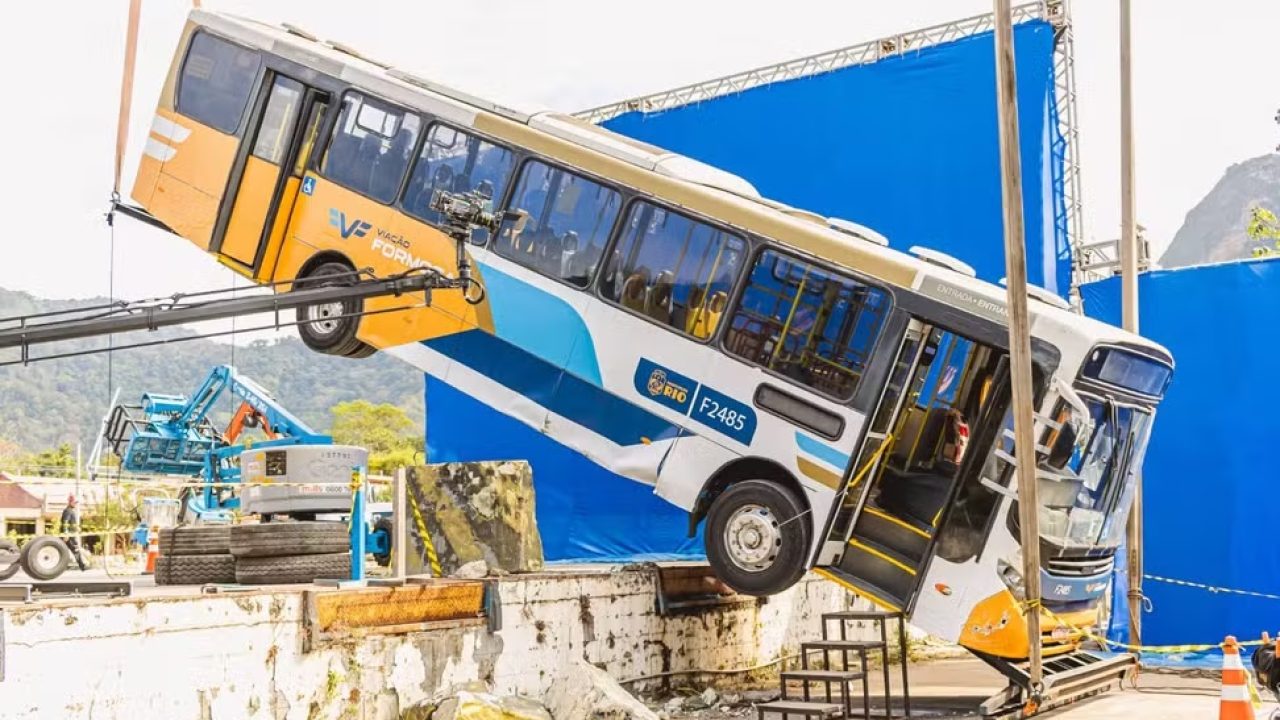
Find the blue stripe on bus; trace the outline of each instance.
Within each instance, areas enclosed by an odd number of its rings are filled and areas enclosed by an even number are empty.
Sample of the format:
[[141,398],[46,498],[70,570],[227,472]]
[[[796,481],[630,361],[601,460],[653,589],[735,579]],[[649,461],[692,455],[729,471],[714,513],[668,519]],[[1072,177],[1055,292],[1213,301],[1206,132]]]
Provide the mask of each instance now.
[[482,330],[472,330],[426,341],[426,346],[518,393],[556,414],[585,427],[619,445],[632,445],[676,437],[680,431],[679,426],[553,364],[524,349],[511,344]]
[[842,470],[846,468],[851,457],[802,433],[796,432],[796,440],[801,450],[822,460],[828,464]]
[[520,280],[489,265],[479,264],[493,316],[495,333],[504,340],[526,350],[558,367],[565,366],[572,373],[598,386],[602,383],[592,335],[577,310],[563,299]]

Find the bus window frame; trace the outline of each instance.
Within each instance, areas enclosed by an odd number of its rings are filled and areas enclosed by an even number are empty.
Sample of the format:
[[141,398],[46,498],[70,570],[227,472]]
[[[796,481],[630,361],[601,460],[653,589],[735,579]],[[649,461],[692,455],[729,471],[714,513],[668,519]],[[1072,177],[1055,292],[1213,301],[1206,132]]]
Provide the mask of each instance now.
[[598,281],[603,260],[613,245],[623,217],[622,211],[637,193],[627,186],[601,178],[592,173],[571,167],[565,163],[541,154],[526,151],[518,154],[509,186],[504,193],[503,211],[509,210],[521,178],[529,163],[537,162],[600,185],[618,194],[620,199],[618,211],[601,247],[601,258],[584,285],[577,285],[557,276],[546,274],[539,269],[522,263],[498,251],[495,245],[499,232],[493,232],[487,244],[475,246],[484,248],[498,257],[523,269],[581,292],[591,293]]
[[[866,279],[860,274],[842,269],[829,262],[816,258],[767,238],[762,238],[763,242],[758,244],[744,268],[754,268],[763,254],[769,250],[835,275],[883,292],[888,300],[876,337],[869,350],[869,355],[874,356],[881,348],[894,310],[898,304],[893,288],[884,284]],[[749,283],[747,274],[732,297],[727,322],[722,322],[718,347],[721,353],[746,365],[757,369],[794,387],[799,388],[843,407],[850,407],[859,396],[858,392],[874,364],[869,360],[857,383],[847,397],[839,397],[807,385],[727,349],[726,345],[728,330],[739,308]]]
[[[173,108],[175,113],[226,136],[242,139],[246,131],[247,121],[251,110],[255,105],[268,71],[268,61],[276,56],[254,47],[249,46],[220,34],[205,26],[198,26],[189,34],[174,84],[173,99]],[[193,43],[199,34],[204,34],[257,56],[259,62],[253,83],[250,88],[233,132],[228,132],[207,123],[184,112],[179,106],[186,67],[191,55]]]
[[[465,128],[419,111],[419,116],[431,118],[424,126],[421,136],[415,143],[412,160],[407,167],[400,189],[394,203],[394,207],[409,218],[433,228],[440,229],[438,225],[429,221],[408,209],[405,204],[410,179],[421,158],[423,149],[433,129],[439,125],[458,133],[465,134],[506,150],[512,154],[512,167],[508,174],[506,185],[500,198],[491,198],[491,210],[496,213],[504,209],[514,189],[516,179],[525,162],[532,154],[485,134],[477,132],[474,128]],[[474,247],[487,249],[497,233],[489,233],[489,239],[484,243],[468,242]]]
[[[614,233],[603,249],[602,259],[609,257],[621,242],[625,226],[633,207],[643,203],[715,229],[737,238],[743,242],[743,258],[754,258],[757,243],[753,243],[750,234],[720,222],[711,220],[685,210],[676,208],[674,204],[663,202],[655,196],[649,196],[632,191],[621,209]],[[603,294],[602,283],[603,273],[597,272],[594,280],[586,289],[609,306],[621,310],[630,316],[639,318],[699,345],[712,345],[724,331],[725,323],[723,318],[714,331],[705,338],[700,339],[669,324],[664,324],[649,316],[634,311]],[[748,263],[744,262],[734,274],[726,300],[726,316],[743,288],[743,272]]]
[[[403,128],[404,116],[412,114],[420,121],[418,135],[410,149],[411,160],[419,154],[424,135],[421,128],[427,125],[426,117],[431,117],[418,110],[407,107],[359,87],[344,83],[341,89],[332,93],[335,100],[328,110],[330,116],[323,124],[324,145],[320,152],[313,151],[307,169],[313,172],[319,177],[363,198],[383,206],[403,211],[400,207],[400,197],[404,193],[413,162],[407,163],[400,179],[395,193],[390,201],[382,201],[347,185],[329,176],[321,167],[321,162],[327,155],[331,147],[347,94],[359,94],[366,98],[371,98],[403,113],[399,127]],[[404,213],[410,217],[415,216]]]

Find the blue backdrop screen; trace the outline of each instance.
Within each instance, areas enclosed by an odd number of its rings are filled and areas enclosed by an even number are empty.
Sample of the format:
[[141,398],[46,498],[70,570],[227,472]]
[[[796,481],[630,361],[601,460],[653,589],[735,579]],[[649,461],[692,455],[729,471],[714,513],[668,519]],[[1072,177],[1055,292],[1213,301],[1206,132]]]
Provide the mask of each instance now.
[[[805,209],[858,222],[887,236],[898,250],[921,245],[952,254],[974,266],[980,277],[995,282],[1005,275],[992,33],[984,33],[897,56],[801,79],[780,82],[657,113],[630,112],[603,123],[609,129],[703,161],[745,177],[766,196]],[[1054,29],[1044,21],[1031,21],[1015,26],[1016,72],[1030,281],[1066,295],[1070,266],[1062,188],[1063,139],[1059,129],[1054,81]]]
[[[1139,278],[1141,334],[1165,345],[1175,357],[1175,374],[1166,398],[1159,407],[1144,467],[1144,564],[1149,576],[1280,596],[1280,553],[1276,552],[1274,509],[1280,506],[1280,456],[1276,452],[1280,420],[1266,409],[1280,406],[1280,384],[1273,377],[1280,340],[1275,331],[1276,298],[1280,298],[1280,261],[1270,260],[1151,272]],[[1280,599],[1220,592],[1147,578],[1143,585],[1153,611],[1143,617],[1143,644],[1219,643],[1227,633],[1254,640],[1263,629],[1276,629]],[[1082,287],[1087,314],[1114,324],[1121,323],[1120,282],[1115,278]],[[1123,626],[1128,615],[1121,602],[1114,617]],[[1121,638],[1125,628],[1112,627]]]

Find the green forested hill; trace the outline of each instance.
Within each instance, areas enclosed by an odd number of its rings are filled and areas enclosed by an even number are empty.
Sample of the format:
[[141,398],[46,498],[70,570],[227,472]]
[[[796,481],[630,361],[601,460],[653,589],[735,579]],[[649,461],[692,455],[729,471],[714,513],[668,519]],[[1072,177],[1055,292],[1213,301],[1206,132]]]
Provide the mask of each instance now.
[[[310,352],[296,337],[235,347],[234,365],[274,393],[284,405],[320,430],[327,430],[331,422],[329,408],[339,402],[360,398],[376,403],[392,403],[405,409],[411,418],[421,424],[423,413],[423,382],[421,373],[393,358],[382,354],[355,361]],[[0,368],[0,439],[34,452],[63,442],[82,443],[86,453],[93,443],[101,418],[108,408],[112,390],[108,383],[108,355],[100,353],[70,358]],[[214,365],[232,363],[231,345],[204,340],[189,340],[155,347],[115,351],[111,357],[111,385],[121,388],[121,402],[138,403],[142,391],[191,394]],[[42,300],[25,293],[0,289],[0,318],[105,302],[101,298],[74,302]],[[134,335],[139,340],[190,336],[188,331],[172,329]],[[106,346],[105,338],[59,345],[60,352]],[[4,359],[17,358],[16,351],[0,351]],[[117,338],[117,346],[135,338]],[[40,348],[33,356],[50,352]]]

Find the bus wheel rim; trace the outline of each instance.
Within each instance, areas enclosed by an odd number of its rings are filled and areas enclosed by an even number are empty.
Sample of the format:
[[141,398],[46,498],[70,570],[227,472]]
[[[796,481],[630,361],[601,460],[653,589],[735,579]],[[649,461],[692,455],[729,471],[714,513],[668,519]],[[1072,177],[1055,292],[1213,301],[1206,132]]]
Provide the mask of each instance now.
[[334,333],[342,321],[338,318],[344,314],[343,304],[339,302],[332,303],[324,303],[307,307],[305,311],[308,326],[314,332],[321,335],[328,335]]
[[724,531],[724,544],[730,561],[740,569],[750,572],[760,572],[772,566],[781,548],[782,534],[779,523],[769,508],[756,504],[747,504],[735,510],[729,518]]

